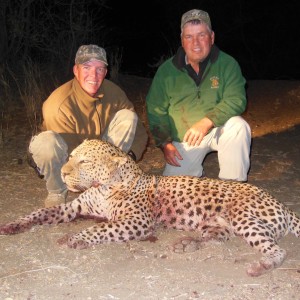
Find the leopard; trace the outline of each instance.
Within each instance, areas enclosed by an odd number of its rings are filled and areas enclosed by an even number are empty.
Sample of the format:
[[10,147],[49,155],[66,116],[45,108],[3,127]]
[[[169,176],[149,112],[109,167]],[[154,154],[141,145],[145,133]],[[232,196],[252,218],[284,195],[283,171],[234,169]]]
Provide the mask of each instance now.
[[[246,269],[246,273],[250,276],[259,276],[280,266],[288,253],[278,246],[278,240],[290,232],[299,238],[300,232],[300,219],[296,214],[264,189],[248,183],[209,178],[202,178],[184,175],[180,176],[165,176],[144,171],[129,155],[108,142],[90,139],[85,141],[72,151],[67,162],[63,166],[61,170],[61,176],[70,191],[80,193],[73,201],[47,208],[41,208],[23,217],[19,217],[14,221],[0,226],[0,234],[5,235],[20,233],[30,229],[33,225],[55,225],[61,223],[69,222],[81,217],[96,218],[97,222],[93,225],[79,232],[66,235],[59,239],[58,243],[76,249],[83,249],[99,244],[118,242],[128,242],[134,240],[145,240],[154,237],[158,227],[180,230],[188,232],[194,231],[197,235],[197,241],[206,243],[214,240],[224,242],[235,236],[242,238],[246,243],[261,254],[260,259],[251,263]],[[184,245],[189,243],[183,239],[177,243]]]

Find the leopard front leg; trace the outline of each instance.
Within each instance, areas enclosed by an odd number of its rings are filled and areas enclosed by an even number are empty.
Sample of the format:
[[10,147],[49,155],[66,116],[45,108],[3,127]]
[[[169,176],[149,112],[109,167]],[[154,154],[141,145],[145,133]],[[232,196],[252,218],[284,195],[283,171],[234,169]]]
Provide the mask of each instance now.
[[77,213],[72,208],[70,204],[61,204],[63,205],[56,206],[49,208],[45,208],[39,209],[24,217],[18,219],[14,221],[0,226],[0,234],[5,235],[15,234],[25,232],[23,231],[29,230],[32,226],[37,225],[42,225],[46,224],[51,225],[65,222],[69,222],[75,218]]
[[24,232],[28,230],[32,227],[36,225],[45,225],[43,224],[54,225],[60,223],[69,222],[75,219],[78,214],[78,205],[76,205],[76,199],[69,203],[51,207],[49,208],[43,208],[39,209],[24,217],[19,218],[14,221],[0,226],[0,234],[5,235],[15,234]]
[[133,240],[135,239],[140,240],[144,239],[151,235],[152,235],[152,227],[144,225],[145,226],[140,226],[137,221],[132,218],[128,218],[120,221],[112,221],[100,223],[86,229],[76,234],[64,237],[58,241],[61,244],[67,244],[68,247],[76,249],[84,249],[89,247],[93,245],[106,243],[117,242],[123,242]]
[[35,225],[42,225],[46,224],[51,225],[55,225],[61,223],[69,222],[73,220],[79,216],[85,216],[100,218],[105,218],[107,213],[107,203],[105,200],[105,193],[100,189],[90,189],[79,195],[79,197],[68,203],[48,208],[43,208],[39,209],[24,217],[18,219],[12,222],[6,224],[0,225],[0,234],[7,235],[21,233],[28,230]]
[[93,218],[102,220],[109,218],[110,213],[112,204],[114,201],[114,194],[109,190],[104,187],[100,187],[96,188],[92,187],[83,193],[71,204],[73,209],[78,212],[78,216],[89,218]]

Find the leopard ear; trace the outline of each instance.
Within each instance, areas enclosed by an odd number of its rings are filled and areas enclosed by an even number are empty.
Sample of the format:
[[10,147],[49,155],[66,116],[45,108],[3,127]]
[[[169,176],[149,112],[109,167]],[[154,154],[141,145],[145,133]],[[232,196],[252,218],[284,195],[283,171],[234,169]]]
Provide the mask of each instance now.
[[112,161],[116,163],[118,167],[122,166],[123,165],[128,161],[127,157],[121,157],[117,156],[119,157],[114,157],[113,156]]

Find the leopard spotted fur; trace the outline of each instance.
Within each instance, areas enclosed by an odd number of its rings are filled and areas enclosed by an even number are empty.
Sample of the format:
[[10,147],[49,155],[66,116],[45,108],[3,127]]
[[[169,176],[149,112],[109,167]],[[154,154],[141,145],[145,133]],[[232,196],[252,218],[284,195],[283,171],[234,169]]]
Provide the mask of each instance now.
[[242,237],[250,246],[261,252],[262,256],[259,262],[254,262],[246,271],[251,276],[258,276],[272,269],[281,265],[286,255],[286,251],[280,248],[277,243],[280,238],[289,232],[299,237],[300,233],[300,220],[295,214],[267,192],[253,185],[243,183],[185,176],[158,176],[144,173],[136,163],[126,154],[109,143],[97,140],[86,140],[72,152],[68,162],[62,167],[62,177],[71,191],[83,192],[78,198],[69,203],[49,208],[43,208],[13,222],[0,226],[0,234],[12,234],[28,230],[31,226],[39,224],[56,224],[64,222],[69,222],[80,216],[88,216],[107,220],[68,237],[65,241],[69,247],[79,249],[86,248],[92,245],[111,242],[122,242],[137,239],[141,240],[153,235],[156,226],[160,224],[170,228],[188,231],[199,231],[199,239],[205,241],[212,239],[226,241],[233,235]]

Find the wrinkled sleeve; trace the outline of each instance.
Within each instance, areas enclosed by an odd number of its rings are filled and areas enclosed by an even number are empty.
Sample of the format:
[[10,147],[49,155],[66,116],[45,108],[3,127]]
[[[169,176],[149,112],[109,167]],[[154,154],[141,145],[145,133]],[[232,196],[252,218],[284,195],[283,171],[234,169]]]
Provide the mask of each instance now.
[[167,92],[167,88],[165,78],[162,73],[161,75],[158,71],[154,77],[150,89],[146,98],[147,115],[149,124],[149,128],[154,140],[157,147],[168,141],[172,141],[171,134],[170,124],[168,112],[169,106],[169,98]]

